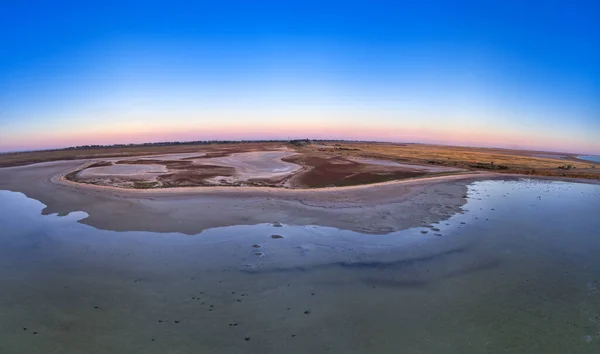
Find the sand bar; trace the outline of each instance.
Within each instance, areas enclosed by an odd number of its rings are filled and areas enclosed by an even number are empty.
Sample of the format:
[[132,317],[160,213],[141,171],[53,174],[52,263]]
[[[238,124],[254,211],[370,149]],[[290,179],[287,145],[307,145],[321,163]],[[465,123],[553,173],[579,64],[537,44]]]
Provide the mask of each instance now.
[[148,189],[141,190],[89,185],[71,182],[65,179],[63,175],[78,169],[84,164],[94,161],[75,160],[44,163],[0,169],[0,189],[20,192],[45,204],[44,214],[56,213],[65,214],[75,211],[84,211],[90,216],[80,222],[102,229],[121,231],[179,232],[189,234],[195,234],[209,228],[234,225],[250,225],[275,222],[296,225],[319,225],[374,234],[383,234],[408,228],[425,225],[445,219],[460,211],[466,200],[467,185],[473,181],[494,178],[505,179],[511,176],[488,173],[471,173],[403,180],[369,185],[312,189],[296,189],[253,187],[203,187]]
[[43,212],[64,214],[74,211],[84,211],[90,215],[81,222],[103,229],[122,231],[180,232],[194,234],[213,227],[244,224],[248,225],[279,222],[284,224],[329,226],[369,233],[386,233],[443,219],[459,211],[465,200],[467,182],[482,175],[451,176],[350,187],[297,190],[277,188],[243,187],[203,187],[142,190],[126,189],[79,184],[63,179],[65,174],[79,168],[86,161],[62,161],[0,169],[0,189],[20,192],[47,205]]

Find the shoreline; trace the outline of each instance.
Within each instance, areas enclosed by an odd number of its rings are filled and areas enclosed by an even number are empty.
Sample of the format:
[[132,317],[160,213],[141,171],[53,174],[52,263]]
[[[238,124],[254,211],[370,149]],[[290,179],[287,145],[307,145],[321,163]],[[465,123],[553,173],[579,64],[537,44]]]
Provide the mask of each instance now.
[[593,157],[599,159],[600,159],[600,156],[594,155],[576,155],[573,157],[576,161],[589,163],[596,164],[600,164],[600,160],[586,159],[583,157]]
[[381,182],[346,186],[324,187],[298,188],[294,188],[282,186],[257,186],[229,185],[217,186],[213,185],[205,186],[173,187],[143,188],[128,188],[116,186],[112,186],[98,185],[89,183],[72,181],[65,178],[65,174],[52,177],[53,183],[71,186],[71,187],[95,190],[105,190],[125,193],[129,192],[133,194],[150,194],[155,193],[158,195],[187,193],[194,194],[202,194],[202,192],[219,192],[226,193],[235,191],[242,192],[279,192],[283,193],[290,192],[307,192],[353,190],[368,189],[372,187],[410,183],[410,182],[454,180],[474,177],[478,176],[487,177],[503,176],[497,173],[478,171],[470,171],[445,174],[431,175]]
[[101,229],[119,231],[179,232],[190,235],[201,233],[205,229],[223,226],[263,224],[319,225],[371,234],[384,234],[413,227],[424,226],[444,220],[461,211],[466,201],[467,186],[475,181],[488,180],[535,179],[600,184],[596,181],[483,172],[476,172],[398,180],[366,185],[304,189],[297,189],[270,187],[243,187],[231,186],[185,187],[154,189],[132,189],[84,184],[66,180],[64,176],[68,171],[82,165],[80,161],[52,162],[0,169],[0,189],[20,192],[47,205],[42,214],[57,213],[62,216],[75,211],[85,211],[89,216],[79,222]]

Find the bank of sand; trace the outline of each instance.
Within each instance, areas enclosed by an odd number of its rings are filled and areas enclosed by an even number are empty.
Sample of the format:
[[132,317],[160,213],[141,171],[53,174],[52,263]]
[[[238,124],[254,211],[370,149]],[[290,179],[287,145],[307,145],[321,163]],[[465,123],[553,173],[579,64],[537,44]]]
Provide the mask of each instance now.
[[75,211],[84,211],[90,216],[80,222],[102,229],[120,231],[180,232],[187,234],[196,234],[208,228],[235,225],[250,225],[263,223],[326,226],[366,233],[381,234],[441,221],[460,211],[466,200],[467,185],[474,180],[506,177],[491,173],[472,173],[389,182],[373,185],[299,190],[293,189],[254,187],[202,187],[137,190],[95,186],[71,182],[63,178],[65,174],[79,167],[85,160],[40,163],[32,165],[0,169],[0,189],[20,192],[45,204],[44,214],[65,214]]

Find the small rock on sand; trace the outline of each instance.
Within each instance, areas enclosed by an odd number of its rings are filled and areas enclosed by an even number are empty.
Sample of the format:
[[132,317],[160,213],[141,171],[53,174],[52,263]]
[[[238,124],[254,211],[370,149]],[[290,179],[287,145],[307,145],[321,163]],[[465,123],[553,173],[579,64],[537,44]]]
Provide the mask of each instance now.
[[280,239],[284,238],[283,236],[279,235],[271,235],[271,238],[274,239]]
[[274,227],[283,227],[283,224],[282,224],[278,222],[275,222],[271,225]]

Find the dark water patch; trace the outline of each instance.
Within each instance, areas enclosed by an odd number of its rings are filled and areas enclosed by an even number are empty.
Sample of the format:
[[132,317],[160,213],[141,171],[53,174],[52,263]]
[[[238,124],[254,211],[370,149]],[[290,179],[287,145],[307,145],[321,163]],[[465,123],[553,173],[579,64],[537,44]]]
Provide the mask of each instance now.
[[306,272],[324,270],[324,269],[337,267],[350,270],[360,270],[364,269],[369,270],[400,270],[406,267],[418,265],[428,262],[436,261],[442,258],[457,254],[459,254],[467,251],[469,247],[464,247],[462,248],[450,250],[427,256],[418,257],[393,261],[381,261],[359,262],[338,262],[308,266],[287,267],[256,269],[248,269],[244,268],[240,269],[240,272],[254,274],[277,273],[285,273]]

